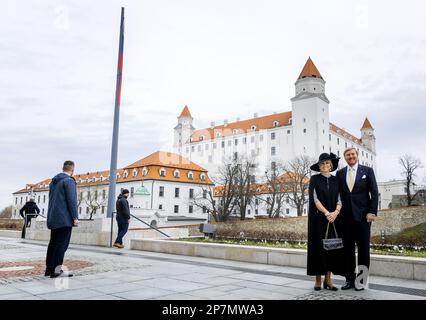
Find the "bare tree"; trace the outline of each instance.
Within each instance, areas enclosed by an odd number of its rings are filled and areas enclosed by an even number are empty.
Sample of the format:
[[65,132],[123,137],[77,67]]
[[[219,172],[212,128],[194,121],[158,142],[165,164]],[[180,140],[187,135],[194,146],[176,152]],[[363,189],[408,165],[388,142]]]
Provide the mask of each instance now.
[[87,196],[86,197],[82,197],[82,201],[86,204],[89,209],[89,215],[90,213],[89,219],[91,220],[96,213],[98,209],[105,205],[106,205],[106,197],[103,196],[102,191],[103,193],[103,188],[99,186],[91,186],[89,185],[84,188],[87,192]]
[[239,210],[240,214],[240,219],[243,220],[245,219],[246,211],[247,207],[251,202],[254,197],[256,191],[256,187],[254,179],[252,173],[254,166],[254,162],[243,158],[242,158],[233,163],[236,167],[235,184],[234,183],[235,192],[235,196],[236,204]]
[[5,218],[10,219],[12,216],[13,210],[13,206],[9,206],[5,208],[0,212],[0,218]]
[[410,206],[412,205],[412,202],[415,195],[411,193],[411,186],[412,188],[414,181],[415,176],[416,178],[416,170],[423,167],[421,160],[411,155],[405,154],[399,158],[399,162],[403,169],[401,173],[404,177],[405,178],[406,190],[406,195],[407,205]]
[[284,179],[284,192],[287,196],[292,207],[296,208],[298,216],[302,216],[304,207],[308,202],[309,197],[308,196],[309,181],[311,174],[310,166],[316,161],[310,157],[306,156],[299,156],[290,161],[286,162],[283,167],[283,172],[282,179]]
[[[265,177],[265,183],[260,186],[260,191],[256,198],[266,203],[268,216],[271,218],[279,217],[282,212],[285,200],[287,199],[287,195],[285,191],[285,180],[282,174],[283,170],[283,164],[280,162],[274,162],[265,172],[264,179]],[[267,192],[268,196],[266,199],[260,195]]]
[[195,195],[190,202],[191,204],[200,208],[206,208],[207,212],[211,215],[216,222],[226,221],[236,205],[236,195],[235,182],[238,170],[238,168],[234,161],[228,161],[218,168],[218,174],[212,179],[218,187],[208,186],[201,186],[202,192]]

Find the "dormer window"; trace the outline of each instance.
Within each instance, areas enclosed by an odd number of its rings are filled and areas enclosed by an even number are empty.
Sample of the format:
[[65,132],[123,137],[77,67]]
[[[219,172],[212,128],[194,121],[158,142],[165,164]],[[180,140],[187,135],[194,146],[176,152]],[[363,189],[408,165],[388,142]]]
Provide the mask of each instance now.
[[120,178],[120,174],[118,173],[117,172],[116,178],[119,179]]
[[142,170],[142,175],[145,176],[147,175],[148,171],[148,170],[145,166]]
[[237,129],[233,129],[233,134],[237,134],[238,132],[238,130]]
[[194,172],[190,171],[188,173],[188,179],[193,179],[193,173]]
[[278,121],[274,121],[273,123],[273,127],[278,127],[279,126],[279,122]]
[[221,136],[221,133],[219,132],[217,132],[216,135],[217,138]]
[[104,177],[102,175],[100,178],[100,181],[104,181]]
[[201,141],[203,141],[205,137],[203,136],[205,135],[201,135],[199,139]]
[[205,175],[206,174],[202,173],[200,175],[200,180],[204,180],[203,181],[205,180]]
[[133,177],[136,177],[138,173],[138,171],[139,170],[135,169],[133,171]]
[[127,178],[128,176],[128,171],[126,170],[123,175],[124,178]]
[[173,174],[175,178],[179,178],[180,177],[180,173],[178,169],[176,169]]
[[165,177],[166,175],[166,170],[163,168],[162,167],[159,171],[159,173],[161,177]]
[[289,124],[292,124],[292,118],[289,118]]
[[257,127],[254,125],[252,125],[251,128],[252,131],[255,131]]

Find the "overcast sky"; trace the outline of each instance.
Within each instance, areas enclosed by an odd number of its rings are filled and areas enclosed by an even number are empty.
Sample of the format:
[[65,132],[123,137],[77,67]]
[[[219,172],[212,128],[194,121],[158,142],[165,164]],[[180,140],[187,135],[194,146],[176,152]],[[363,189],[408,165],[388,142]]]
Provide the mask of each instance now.
[[[121,5],[126,7],[124,62],[119,155],[118,166],[127,165],[157,150],[171,150],[172,134],[178,115],[185,104],[189,105],[196,129],[209,126],[209,122],[250,118],[255,111],[260,115],[291,110],[290,98],[294,96],[294,83],[308,57],[311,57],[326,81],[326,94],[330,101],[330,120],[357,136],[366,115],[376,129],[378,176],[381,181],[401,177],[397,158],[404,153],[414,154],[426,165],[425,122],[426,96],[426,6],[424,1],[282,1],[216,0],[60,1],[56,0],[12,1],[4,0],[0,12],[0,167],[2,180],[0,184],[0,208],[12,203],[12,192],[56,174],[66,158],[76,161],[76,173],[109,169],[120,13]],[[418,175],[418,183],[426,176],[423,168]]]

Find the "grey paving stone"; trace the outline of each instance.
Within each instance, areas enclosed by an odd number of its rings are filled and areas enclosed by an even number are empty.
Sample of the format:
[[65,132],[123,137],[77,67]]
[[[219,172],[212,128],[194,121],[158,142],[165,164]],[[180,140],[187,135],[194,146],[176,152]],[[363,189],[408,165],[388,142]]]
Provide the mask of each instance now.
[[143,290],[147,289],[140,285],[133,283],[123,283],[119,284],[114,284],[92,287],[93,290],[98,291],[98,296],[100,292],[106,294],[110,294],[130,291],[135,290]]
[[99,296],[99,292],[89,289],[78,289],[74,290],[68,290],[60,291],[53,293],[41,294],[37,296],[45,300],[83,300],[87,299],[91,297]]
[[172,291],[158,288],[151,288],[147,287],[146,290],[142,290],[128,291],[119,293],[115,293],[113,294],[114,296],[129,300],[141,300],[160,297],[169,295],[177,293]]

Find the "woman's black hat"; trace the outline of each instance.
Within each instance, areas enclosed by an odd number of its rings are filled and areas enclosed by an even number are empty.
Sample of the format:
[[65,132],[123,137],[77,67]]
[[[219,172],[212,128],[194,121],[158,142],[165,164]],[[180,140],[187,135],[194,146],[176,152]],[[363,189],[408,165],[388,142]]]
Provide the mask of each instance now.
[[326,153],[322,153],[319,157],[319,159],[317,163],[314,164],[309,168],[314,171],[320,172],[319,164],[324,161],[329,160],[331,160],[333,167],[332,171],[335,171],[338,167],[338,165],[340,157],[337,157],[335,154],[331,153],[330,154]]

